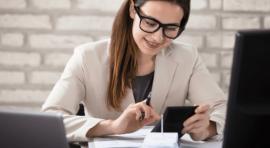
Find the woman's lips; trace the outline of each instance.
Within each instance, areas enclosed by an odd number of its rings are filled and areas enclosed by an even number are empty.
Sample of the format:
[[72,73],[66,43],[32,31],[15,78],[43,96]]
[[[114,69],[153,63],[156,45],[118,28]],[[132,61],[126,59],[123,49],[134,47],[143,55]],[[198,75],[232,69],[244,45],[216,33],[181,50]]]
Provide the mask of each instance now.
[[149,41],[146,39],[144,39],[148,48],[155,49],[159,47],[159,44]]

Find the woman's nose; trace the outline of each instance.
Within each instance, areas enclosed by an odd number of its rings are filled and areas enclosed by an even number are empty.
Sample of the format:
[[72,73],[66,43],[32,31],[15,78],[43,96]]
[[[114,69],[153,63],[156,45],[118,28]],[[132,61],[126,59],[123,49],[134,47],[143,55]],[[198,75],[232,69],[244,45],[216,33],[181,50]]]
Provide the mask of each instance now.
[[163,30],[162,26],[161,28],[158,29],[160,30],[155,31],[157,32],[152,33],[152,37],[155,42],[160,43],[164,40]]

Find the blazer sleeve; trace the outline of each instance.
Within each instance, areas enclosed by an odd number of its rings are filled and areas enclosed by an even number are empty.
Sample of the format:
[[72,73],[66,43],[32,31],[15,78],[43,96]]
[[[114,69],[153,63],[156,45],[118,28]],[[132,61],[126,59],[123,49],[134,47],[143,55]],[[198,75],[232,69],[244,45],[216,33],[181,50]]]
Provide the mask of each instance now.
[[188,97],[192,103],[197,104],[203,104],[205,103],[210,105],[210,120],[215,122],[217,127],[217,131],[218,135],[217,138],[220,139],[222,138],[224,128],[226,111],[227,101],[227,100],[223,92],[217,84],[212,78],[211,75],[200,57],[197,51],[198,50],[194,50],[195,60],[193,70],[190,79]]
[[49,112],[54,112],[59,113],[63,115],[67,138],[71,141],[75,140],[78,141],[83,141],[87,140],[86,133],[87,135],[88,130],[95,126],[99,122],[104,119],[102,119],[84,116],[75,116],[79,108],[79,104],[85,97],[84,71],[83,60],[83,53],[81,49],[75,49],[73,54],[66,66],[62,74],[60,79],[59,79],[45,102],[42,107],[42,111]]

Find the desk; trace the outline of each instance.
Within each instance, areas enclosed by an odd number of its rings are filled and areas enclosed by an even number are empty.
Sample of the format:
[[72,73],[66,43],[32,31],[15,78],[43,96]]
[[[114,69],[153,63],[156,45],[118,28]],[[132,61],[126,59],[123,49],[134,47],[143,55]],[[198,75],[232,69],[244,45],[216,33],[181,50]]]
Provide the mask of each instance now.
[[[112,136],[108,136],[101,138],[95,138],[91,140],[88,144],[88,147],[91,148],[99,148],[118,147],[132,147],[136,148],[141,147],[144,138],[148,131],[149,133],[153,127],[145,127],[133,133],[129,134],[120,135]],[[186,134],[179,140],[180,148],[222,148],[222,142],[220,141],[206,141],[208,142],[200,141],[195,141],[191,140],[190,136]]]

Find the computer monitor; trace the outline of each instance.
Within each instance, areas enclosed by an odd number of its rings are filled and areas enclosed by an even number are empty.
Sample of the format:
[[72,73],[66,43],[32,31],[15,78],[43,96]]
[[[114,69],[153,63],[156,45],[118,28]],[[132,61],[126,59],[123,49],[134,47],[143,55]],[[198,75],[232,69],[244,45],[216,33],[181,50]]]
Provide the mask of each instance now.
[[231,75],[227,113],[224,135],[223,148],[249,148],[270,147],[269,137],[270,131],[270,30],[244,30],[236,32],[236,36],[233,61]]

